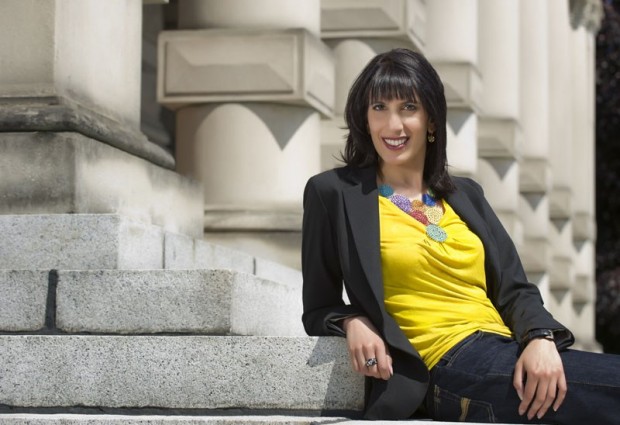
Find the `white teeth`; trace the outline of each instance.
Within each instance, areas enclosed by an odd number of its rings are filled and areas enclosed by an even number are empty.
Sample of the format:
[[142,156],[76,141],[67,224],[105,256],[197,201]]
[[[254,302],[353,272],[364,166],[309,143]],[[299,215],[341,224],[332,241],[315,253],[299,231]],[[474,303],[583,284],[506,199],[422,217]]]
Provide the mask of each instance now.
[[389,145],[395,147],[402,145],[406,142],[407,139],[405,138],[391,139],[384,138],[383,140]]

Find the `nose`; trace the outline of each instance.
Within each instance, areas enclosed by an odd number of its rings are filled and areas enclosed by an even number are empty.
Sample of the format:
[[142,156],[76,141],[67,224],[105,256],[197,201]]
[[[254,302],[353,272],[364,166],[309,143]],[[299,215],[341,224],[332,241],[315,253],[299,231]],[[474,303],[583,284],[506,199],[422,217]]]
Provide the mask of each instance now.
[[402,120],[399,114],[395,112],[393,112],[389,114],[388,125],[389,129],[393,131],[397,131],[399,132],[403,129],[403,125]]

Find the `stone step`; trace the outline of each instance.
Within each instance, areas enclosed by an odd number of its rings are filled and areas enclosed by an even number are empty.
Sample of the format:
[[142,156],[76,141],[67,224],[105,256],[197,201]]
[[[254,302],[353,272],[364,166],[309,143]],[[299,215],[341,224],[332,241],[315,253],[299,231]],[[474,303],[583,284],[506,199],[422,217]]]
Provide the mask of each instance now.
[[56,214],[32,215],[0,215],[0,232],[3,236],[3,242],[0,246],[0,269],[49,269],[84,270],[117,269],[124,270],[147,269],[201,269],[224,268],[257,275],[275,281],[301,284],[301,273],[297,270],[227,247],[211,243],[202,239],[166,231],[162,227],[133,220],[119,214]]
[[73,414],[0,414],[0,424],[5,425],[242,425],[319,425],[324,423],[333,424],[348,424],[352,422],[345,418],[335,417],[279,416],[182,416],[148,415],[141,416],[129,415],[95,415]]
[[[335,425],[367,425],[368,421],[353,420],[341,417],[318,416],[314,417],[304,416],[286,416],[282,415],[264,416],[175,416],[153,415],[138,416],[122,415],[95,415],[61,414],[52,415],[38,414],[0,414],[0,423],[4,425],[316,425],[326,424]],[[458,425],[454,422],[423,420],[389,421],[373,421],[372,425],[388,425],[392,424],[421,425],[432,423],[438,425]]]
[[0,246],[0,269],[150,269],[163,268],[164,248],[164,232],[161,227],[130,220],[118,214],[51,214],[39,215],[30,214],[26,215],[0,215],[0,232],[3,236],[3,242]]
[[254,275],[228,270],[141,270],[59,271],[0,270],[0,332],[32,332],[45,328],[70,333],[138,334],[151,333],[191,333],[196,334],[237,335],[305,336],[301,320],[301,285],[273,282]]
[[4,237],[0,249],[0,269],[63,269],[80,270],[103,269],[161,269],[227,268],[252,273],[255,266],[253,256],[228,248],[212,244],[204,240],[165,231],[163,227],[133,220],[119,214],[51,214],[31,215],[0,215],[0,232]]
[[301,322],[302,308],[301,295],[301,286],[270,281],[253,275],[229,270],[169,270],[135,271],[107,270],[103,271],[58,271],[56,327],[64,332],[115,333],[181,333],[232,335],[305,336]]
[[54,335],[0,335],[0,404],[6,408],[92,407],[134,409],[140,408],[163,409],[215,409],[274,410],[310,412],[360,412],[363,407],[363,378],[351,370],[344,339],[336,337],[255,337],[221,336],[98,336]]

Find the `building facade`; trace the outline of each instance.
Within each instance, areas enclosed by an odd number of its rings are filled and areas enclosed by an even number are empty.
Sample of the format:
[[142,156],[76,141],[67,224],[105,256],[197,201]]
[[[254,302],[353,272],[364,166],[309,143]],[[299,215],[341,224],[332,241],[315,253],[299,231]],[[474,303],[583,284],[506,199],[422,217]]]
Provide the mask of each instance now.
[[[112,215],[126,245],[119,244],[111,268],[156,268],[166,252],[162,234],[206,240],[298,268],[303,187],[310,176],[335,165],[345,137],[343,114],[347,91],[358,72],[375,54],[396,47],[409,47],[425,54],[441,74],[448,100],[448,158],[453,174],[473,177],[483,185],[486,195],[516,243],[530,279],[538,285],[551,312],[575,332],[580,348],[594,349],[594,245],[596,234],[594,199],[594,38],[603,12],[597,0],[180,0],[172,3],[132,0],[10,0],[0,3],[0,211],[5,232],[14,232],[15,247],[5,246],[1,268],[26,268],[37,257],[41,267],[65,267],[57,247],[81,246],[74,255],[84,257],[85,235],[74,233],[81,229],[94,238],[104,232],[101,221]],[[57,228],[56,246],[49,248],[40,236],[40,229]],[[69,265],[90,268],[91,263]]]

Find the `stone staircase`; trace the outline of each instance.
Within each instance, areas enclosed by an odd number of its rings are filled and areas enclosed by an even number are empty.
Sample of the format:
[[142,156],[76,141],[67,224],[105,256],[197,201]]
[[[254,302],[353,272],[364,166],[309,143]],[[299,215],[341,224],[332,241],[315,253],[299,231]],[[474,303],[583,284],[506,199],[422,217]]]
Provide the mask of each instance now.
[[[0,216],[0,232],[6,236],[0,248],[0,425],[182,425],[283,424],[356,423],[363,408],[363,379],[351,371],[343,339],[334,337],[314,338],[305,336],[301,323],[301,277],[298,271],[243,253],[113,215],[66,215],[58,216]],[[36,246],[28,245],[37,231],[42,242]]]

